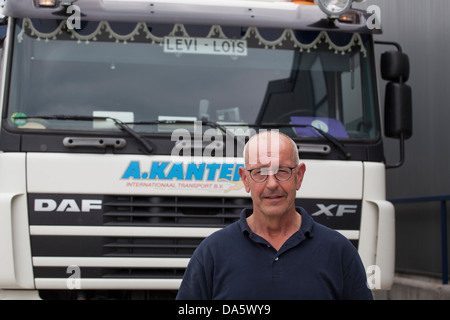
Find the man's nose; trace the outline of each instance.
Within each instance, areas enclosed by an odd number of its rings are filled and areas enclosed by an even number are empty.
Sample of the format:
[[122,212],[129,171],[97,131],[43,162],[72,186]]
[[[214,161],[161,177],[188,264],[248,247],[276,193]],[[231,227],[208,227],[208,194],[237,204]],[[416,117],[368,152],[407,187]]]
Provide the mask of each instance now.
[[270,174],[268,174],[266,182],[266,188],[274,188],[278,186],[278,181],[275,177],[275,176],[272,171],[272,173]]

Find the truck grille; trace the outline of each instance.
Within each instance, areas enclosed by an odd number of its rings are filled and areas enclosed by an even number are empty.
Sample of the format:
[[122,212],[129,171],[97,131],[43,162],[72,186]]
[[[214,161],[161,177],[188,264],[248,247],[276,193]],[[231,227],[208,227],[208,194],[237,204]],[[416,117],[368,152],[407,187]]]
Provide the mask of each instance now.
[[213,198],[203,197],[182,197],[176,196],[172,197],[162,196],[116,196],[106,198],[103,204],[104,208],[103,220],[105,225],[112,226],[144,226],[148,225],[155,226],[163,226],[198,227],[223,227],[239,219],[240,212],[245,207],[251,207],[252,203],[250,198],[235,198],[217,197]]
[[131,237],[127,238],[106,238],[106,242],[103,246],[103,256],[108,257],[190,257],[203,239],[201,238],[146,238]]
[[[143,259],[183,259],[190,258],[195,250],[204,238],[201,234],[186,235],[176,233],[176,229],[195,228],[205,230],[222,228],[238,220],[243,208],[253,207],[251,198],[213,197],[155,196],[89,195],[28,194],[30,226],[52,227],[47,231],[35,231],[31,233],[32,256],[40,261],[34,267],[35,278],[40,279],[56,278],[63,279],[68,277],[66,269],[69,262],[84,258],[102,258],[115,260],[135,258],[139,262]],[[114,265],[80,266],[83,278],[110,279],[181,279],[185,267],[173,266],[162,267],[154,266],[150,267],[130,262],[123,266]],[[45,210],[46,206],[36,207],[35,199],[45,199],[46,203],[58,205],[68,203],[64,212]],[[86,199],[100,205],[92,206],[89,212],[83,211],[83,204]],[[159,229],[164,231],[164,227],[170,229],[171,234],[152,235],[151,230]],[[58,231],[66,226],[75,227],[79,230],[65,234]],[[99,230],[116,230],[126,228],[128,232],[102,234]],[[46,259],[57,258],[61,265],[57,266],[52,263],[47,264]],[[92,233],[86,233],[86,227],[92,228]]]

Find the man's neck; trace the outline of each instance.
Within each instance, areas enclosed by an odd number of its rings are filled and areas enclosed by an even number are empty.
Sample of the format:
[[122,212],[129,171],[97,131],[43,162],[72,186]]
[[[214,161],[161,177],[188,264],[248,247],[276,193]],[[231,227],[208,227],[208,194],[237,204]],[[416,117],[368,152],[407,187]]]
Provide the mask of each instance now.
[[283,214],[283,215],[272,217],[262,214],[264,213],[255,212],[247,218],[247,222],[251,230],[266,240],[278,251],[284,243],[287,240],[296,232],[300,229],[302,218],[301,220],[301,215],[294,210],[293,212]]

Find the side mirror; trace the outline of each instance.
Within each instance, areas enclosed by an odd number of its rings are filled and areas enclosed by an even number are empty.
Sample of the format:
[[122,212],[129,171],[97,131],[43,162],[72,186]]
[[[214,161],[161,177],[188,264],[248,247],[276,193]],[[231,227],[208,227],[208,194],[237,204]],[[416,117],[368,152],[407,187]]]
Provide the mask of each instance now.
[[384,80],[391,81],[386,85],[385,100],[385,135],[390,138],[407,139],[411,137],[412,133],[412,89],[404,83],[409,79],[410,68],[409,67],[409,59],[407,55],[401,52],[400,46],[398,51],[391,51],[383,53],[381,57],[381,73]]
[[390,82],[386,85],[385,100],[385,134],[387,137],[399,139],[403,138],[408,140],[412,135],[412,92],[411,87],[403,83]]
[[388,81],[401,82],[407,82],[409,78],[410,65],[409,64],[409,59],[407,55],[399,51],[391,51],[381,54],[381,61],[380,65],[381,69],[381,74],[383,79]]
[[382,79],[389,81],[386,86],[385,97],[385,113],[384,122],[385,136],[391,138],[399,139],[400,143],[400,160],[397,164],[391,165],[386,165],[387,168],[396,168],[401,166],[404,162],[404,141],[412,136],[412,128],[413,124],[412,111],[412,89],[405,82],[409,79],[410,69],[409,59],[407,55],[403,53],[399,44],[391,42],[375,42],[381,44],[393,45],[397,47],[397,51],[389,51],[382,54],[380,63]]

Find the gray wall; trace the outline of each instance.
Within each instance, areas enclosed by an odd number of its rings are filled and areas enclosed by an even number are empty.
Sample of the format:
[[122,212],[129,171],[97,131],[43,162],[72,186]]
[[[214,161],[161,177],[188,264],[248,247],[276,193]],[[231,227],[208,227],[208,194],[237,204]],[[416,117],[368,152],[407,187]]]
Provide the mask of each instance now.
[[[403,51],[410,56],[411,72],[408,84],[413,88],[413,121],[414,129],[412,138],[406,142],[406,163],[402,168],[387,170],[387,198],[420,197],[450,194],[450,71],[450,0],[367,0],[364,4],[357,4],[361,9],[373,4],[380,6],[380,17],[383,33],[375,38],[379,40],[389,40],[398,42],[402,45]],[[397,256],[396,262],[397,270],[440,276],[441,267],[440,208],[439,203],[396,204]],[[398,141],[386,138],[385,149],[387,161],[391,163],[398,162]],[[385,82],[380,81],[380,97],[383,102]],[[380,52],[391,48],[381,47],[376,50]]]
[[[388,197],[394,198],[433,195],[450,194],[450,167],[448,163],[450,159],[450,148],[448,142],[450,134],[450,53],[450,0],[368,0],[359,7],[366,7],[372,4],[378,5],[381,10],[381,21],[383,34],[376,37],[377,39],[397,41],[402,45],[403,51],[409,55],[411,66],[411,73],[408,83],[413,89],[414,132],[412,138],[406,142],[406,162],[403,167],[388,171],[387,178],[387,187]],[[395,140],[387,139],[385,149],[388,161],[395,162],[398,156],[398,144]],[[380,94],[384,95],[384,82],[380,80]],[[390,47],[380,46],[377,51],[381,52]]]

